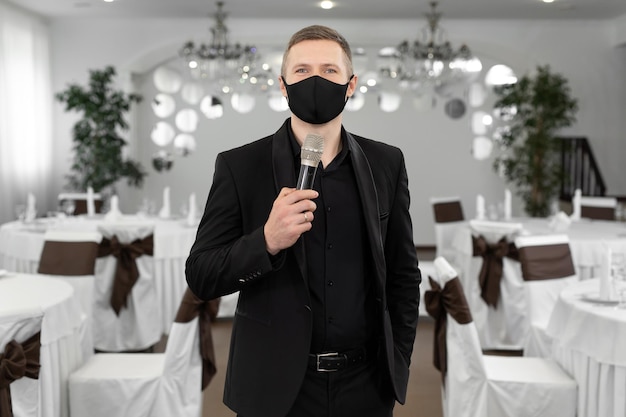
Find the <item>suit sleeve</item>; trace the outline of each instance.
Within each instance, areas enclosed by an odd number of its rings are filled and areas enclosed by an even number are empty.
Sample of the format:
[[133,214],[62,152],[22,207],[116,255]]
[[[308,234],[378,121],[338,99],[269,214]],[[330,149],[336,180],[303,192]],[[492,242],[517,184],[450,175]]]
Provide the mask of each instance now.
[[385,244],[385,255],[387,271],[386,289],[387,297],[387,304],[392,324],[395,347],[409,366],[416,332],[416,328],[419,314],[418,310],[420,297],[419,288],[421,277],[413,237],[412,223],[409,210],[410,201],[407,172],[402,154],[398,172],[388,223]]
[[197,235],[186,263],[186,280],[192,292],[202,299],[208,300],[238,291],[250,283],[260,279],[273,268],[272,263],[266,249],[262,225],[245,235],[242,228],[242,211],[237,186],[226,158],[221,153],[216,159],[214,176],[203,216],[199,225]]

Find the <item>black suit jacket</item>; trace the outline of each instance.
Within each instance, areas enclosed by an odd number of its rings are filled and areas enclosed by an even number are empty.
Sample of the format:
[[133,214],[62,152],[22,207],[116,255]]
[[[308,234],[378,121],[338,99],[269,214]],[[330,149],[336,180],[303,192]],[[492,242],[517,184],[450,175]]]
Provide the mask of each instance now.
[[[240,290],[233,326],[223,402],[243,416],[283,416],[288,412],[298,392],[306,370],[311,338],[312,320],[307,280],[306,256],[302,240],[272,259],[266,251],[263,229],[274,200],[282,187],[295,187],[296,176],[288,132],[289,119],[275,134],[246,145],[219,154],[216,160],[214,178],[197,236],[186,264],[187,281],[194,294],[207,300]],[[408,181],[403,156],[398,148],[346,133],[347,141],[363,208],[372,261],[376,300],[382,326],[379,332],[383,347],[382,366],[388,371],[397,401],[404,404],[418,314],[420,274],[413,241],[409,205]]]

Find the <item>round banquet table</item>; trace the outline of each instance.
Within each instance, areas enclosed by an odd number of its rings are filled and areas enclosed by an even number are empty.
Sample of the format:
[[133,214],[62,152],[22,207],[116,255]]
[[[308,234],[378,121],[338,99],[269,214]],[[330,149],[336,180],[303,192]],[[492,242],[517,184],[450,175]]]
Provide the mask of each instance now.
[[[626,416],[626,340],[626,309],[615,301],[606,302],[598,300],[599,286],[599,278],[581,281],[568,287],[561,294],[551,315],[547,332],[554,339],[553,356],[562,367],[574,377],[578,384],[578,417]],[[625,283],[619,282],[618,288],[624,289]]]
[[[74,296],[74,290],[72,286],[60,280],[32,274],[22,274],[4,273],[0,278],[0,318],[12,316],[17,312],[28,310],[43,312],[41,331],[40,369],[38,381],[39,387],[39,417],[65,417],[69,416],[68,399],[68,386],[67,382],[69,374],[80,366],[84,361],[81,337],[81,326],[83,322],[80,303]],[[12,395],[14,404],[19,403],[20,399]]]
[[[181,299],[187,286],[184,272],[186,259],[195,239],[197,226],[189,226],[184,219],[163,219],[156,217],[143,217],[132,215],[124,215],[118,222],[133,227],[139,224],[147,224],[154,225],[154,273],[156,293],[160,308],[159,324],[163,334],[167,334],[174,319]],[[6,223],[0,226],[0,269],[19,272],[36,273],[44,241],[44,236],[47,229],[95,231],[106,221],[103,215],[91,217],[82,215],[63,218],[40,218],[31,223],[24,223],[17,221]]]

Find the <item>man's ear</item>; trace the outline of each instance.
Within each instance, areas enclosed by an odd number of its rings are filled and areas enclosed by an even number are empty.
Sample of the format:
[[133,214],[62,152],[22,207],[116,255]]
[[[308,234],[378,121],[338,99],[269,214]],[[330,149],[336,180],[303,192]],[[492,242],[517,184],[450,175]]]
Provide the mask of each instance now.
[[358,77],[355,73],[350,80],[346,94],[348,98],[352,96],[356,90],[358,83]]
[[278,76],[279,86],[283,97],[288,98],[287,91],[286,89],[284,80],[282,76]]

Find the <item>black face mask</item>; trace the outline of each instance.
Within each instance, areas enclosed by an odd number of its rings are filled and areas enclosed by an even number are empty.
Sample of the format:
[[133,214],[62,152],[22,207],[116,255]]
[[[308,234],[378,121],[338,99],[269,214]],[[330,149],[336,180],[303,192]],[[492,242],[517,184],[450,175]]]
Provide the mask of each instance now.
[[324,124],[336,118],[343,110],[347,101],[346,94],[350,80],[345,84],[337,84],[319,76],[312,76],[296,83],[289,85],[283,80],[287,93],[289,106],[294,115],[307,123],[316,124]]

